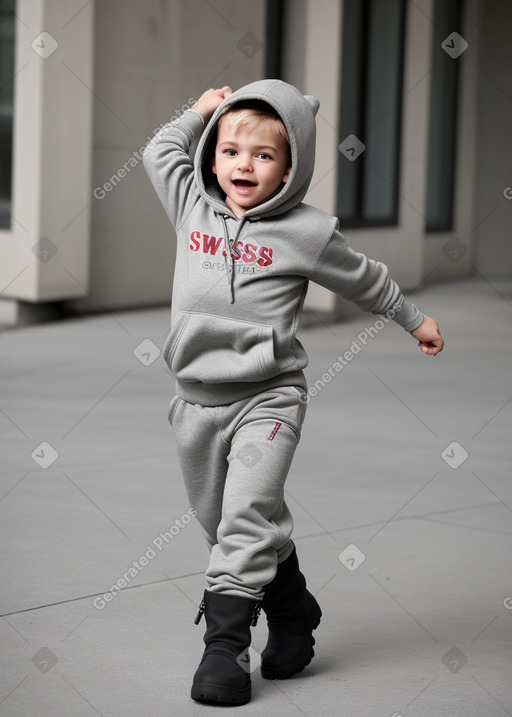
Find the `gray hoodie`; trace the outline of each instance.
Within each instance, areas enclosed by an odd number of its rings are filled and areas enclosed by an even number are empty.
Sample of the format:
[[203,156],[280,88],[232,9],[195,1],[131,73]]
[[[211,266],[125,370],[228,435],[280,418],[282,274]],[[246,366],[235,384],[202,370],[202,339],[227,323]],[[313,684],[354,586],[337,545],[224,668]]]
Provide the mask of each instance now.
[[[222,102],[205,128],[201,114],[189,109],[177,120],[164,126],[144,150],[144,165],[178,236],[171,313],[171,330],[164,347],[164,357],[177,382],[176,391],[183,400],[208,406],[226,404],[278,386],[289,385],[307,389],[303,370],[308,361],[306,352],[296,336],[309,279],[356,303],[361,309],[377,314],[386,314],[409,332],[420,326],[424,316],[403,295],[383,264],[353,251],[337,228],[339,220],[302,202],[313,176],[315,148],[315,117],[319,104],[315,98],[302,95],[295,87],[278,80],[265,80],[246,85]],[[247,99],[263,100],[276,110],[284,122],[291,146],[292,170],[288,180],[273,197],[237,218],[225,201],[210,164],[219,115],[232,104]],[[191,146],[198,139],[193,160]]]

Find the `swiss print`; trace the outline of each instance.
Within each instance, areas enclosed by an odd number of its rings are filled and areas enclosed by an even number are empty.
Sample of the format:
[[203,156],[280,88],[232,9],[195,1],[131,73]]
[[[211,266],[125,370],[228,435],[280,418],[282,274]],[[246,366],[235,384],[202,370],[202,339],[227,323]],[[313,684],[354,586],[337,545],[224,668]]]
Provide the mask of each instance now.
[[[244,268],[251,267],[253,271],[259,271],[272,265],[274,258],[273,248],[267,245],[261,245],[249,238],[243,241],[239,239],[233,248],[232,253],[233,259],[239,270],[245,273]],[[223,260],[226,254],[224,246],[224,238],[213,236],[207,233],[196,230],[190,233],[189,248],[191,252],[195,252],[212,257]],[[205,260],[202,264],[203,268],[213,268],[217,266],[217,262]],[[219,263],[218,268],[225,265]]]

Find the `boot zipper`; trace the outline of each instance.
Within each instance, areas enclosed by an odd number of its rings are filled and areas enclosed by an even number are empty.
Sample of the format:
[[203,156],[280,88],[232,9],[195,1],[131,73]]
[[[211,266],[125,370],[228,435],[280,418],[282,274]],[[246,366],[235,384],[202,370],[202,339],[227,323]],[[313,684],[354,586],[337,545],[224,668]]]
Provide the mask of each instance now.
[[198,625],[201,619],[201,618],[205,611],[205,602],[204,598],[203,598],[200,603],[198,611],[194,621],[194,624]]
[[254,609],[251,622],[251,627],[255,627],[257,624],[260,613],[262,608],[261,609],[261,604],[259,601],[257,604],[256,602]]
[[[250,624],[254,628],[257,624],[260,613],[262,608],[259,602],[255,604]],[[202,617],[205,612],[205,601],[203,597],[200,604],[199,608],[194,621],[194,624],[198,625]]]

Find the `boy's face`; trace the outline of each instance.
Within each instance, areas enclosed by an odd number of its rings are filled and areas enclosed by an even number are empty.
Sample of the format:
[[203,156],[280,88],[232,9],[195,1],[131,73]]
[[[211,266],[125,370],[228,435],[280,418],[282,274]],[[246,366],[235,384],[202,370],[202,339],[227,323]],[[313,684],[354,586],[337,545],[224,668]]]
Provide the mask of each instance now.
[[236,216],[240,217],[248,210],[266,201],[279,189],[282,183],[286,183],[290,175],[288,142],[275,130],[263,125],[248,133],[244,130],[237,131],[230,128],[228,122],[220,119],[215,154],[212,160],[212,170],[216,174],[220,186],[226,195],[226,202]]

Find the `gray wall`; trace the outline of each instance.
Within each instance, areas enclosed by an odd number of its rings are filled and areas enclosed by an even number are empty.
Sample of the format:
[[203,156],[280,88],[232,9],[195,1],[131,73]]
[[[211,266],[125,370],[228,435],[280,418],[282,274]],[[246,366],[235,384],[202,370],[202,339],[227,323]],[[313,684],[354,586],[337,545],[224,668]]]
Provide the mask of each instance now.
[[[93,133],[93,189],[99,198],[91,196],[92,212],[90,283],[90,298],[70,302],[70,307],[78,311],[169,303],[174,259],[174,234],[140,161],[130,169],[111,191],[104,190],[105,182],[128,162],[158,126],[167,121],[191,98],[196,98],[209,87],[227,84],[236,87],[263,77],[264,49],[258,45],[264,41],[264,0],[240,3],[235,0],[217,0],[213,3],[196,0],[102,0],[96,3],[95,26],[94,118]],[[253,42],[253,53],[247,50],[243,38]],[[249,31],[257,40],[246,36]]]

